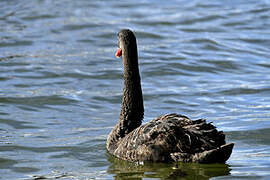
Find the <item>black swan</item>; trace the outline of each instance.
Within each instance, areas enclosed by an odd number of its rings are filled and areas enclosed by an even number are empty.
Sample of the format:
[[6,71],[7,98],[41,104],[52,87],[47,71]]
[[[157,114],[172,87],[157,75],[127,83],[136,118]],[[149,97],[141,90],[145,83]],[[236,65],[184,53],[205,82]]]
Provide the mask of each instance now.
[[141,126],[143,120],[144,112],[143,98],[142,94],[140,77],[138,63],[137,47],[136,38],[132,31],[125,29],[118,32],[118,50],[115,55],[118,57],[122,56],[124,68],[124,87],[122,101],[122,106],[119,120],[117,124],[108,136],[106,145],[108,152],[119,158],[124,160],[142,162],[146,161],[159,162],[171,162],[169,161],[208,163],[224,163],[231,155],[234,144],[230,143],[226,144],[225,140],[225,136],[223,132],[217,130],[215,126],[203,119],[191,120],[185,116],[173,113],[160,116]]

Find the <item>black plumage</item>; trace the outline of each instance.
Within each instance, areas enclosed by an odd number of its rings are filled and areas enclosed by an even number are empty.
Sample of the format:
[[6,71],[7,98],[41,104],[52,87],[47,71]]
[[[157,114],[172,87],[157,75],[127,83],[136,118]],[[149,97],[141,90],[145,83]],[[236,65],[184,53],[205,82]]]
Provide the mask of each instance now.
[[132,31],[126,29],[120,31],[118,34],[118,45],[122,52],[124,68],[124,86],[122,102],[122,107],[119,120],[117,124],[111,132],[107,140],[107,149],[110,153],[119,158],[130,161],[142,161],[165,162],[174,161],[208,163],[223,163],[230,157],[234,144],[230,143],[226,144],[225,140],[225,136],[223,132],[217,130],[215,126],[203,119],[200,119],[192,121],[188,117],[174,113],[163,115],[141,126],[143,120],[144,110],[143,99],[141,87],[141,83],[138,64],[137,45],[135,36]]

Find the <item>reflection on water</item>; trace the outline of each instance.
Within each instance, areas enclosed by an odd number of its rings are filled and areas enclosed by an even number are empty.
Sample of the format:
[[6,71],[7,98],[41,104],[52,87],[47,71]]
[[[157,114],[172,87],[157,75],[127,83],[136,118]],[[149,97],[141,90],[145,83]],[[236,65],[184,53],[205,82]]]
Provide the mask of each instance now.
[[225,164],[207,164],[185,163],[178,163],[176,166],[176,163],[167,163],[169,164],[161,163],[143,163],[145,164],[127,162],[116,158],[108,154],[108,160],[112,163],[108,168],[107,172],[114,175],[115,179],[127,179],[132,178],[137,179],[150,178],[173,179],[191,179],[189,180],[199,179],[206,180],[212,177],[230,175],[230,170],[229,165]]
[[[0,179],[123,179],[127,178],[156,179],[176,178],[191,179],[270,179],[270,146],[269,142],[270,124],[270,88],[269,84],[270,58],[269,48],[270,42],[270,4],[269,0],[205,1],[197,0],[149,1],[141,0],[135,1],[91,1],[79,0],[75,1],[59,0],[13,1],[1,0],[0,6]],[[140,67],[145,108],[144,123],[162,114],[173,112],[184,114],[192,119],[205,118],[227,134],[227,141],[236,143],[231,157],[226,165],[217,165],[179,164],[179,169],[174,169],[175,164],[154,164],[136,165],[114,160],[106,155],[105,145],[107,136],[119,117],[122,91],[122,61],[113,57],[117,46],[117,32],[123,28],[130,28],[135,31],[138,42]]]

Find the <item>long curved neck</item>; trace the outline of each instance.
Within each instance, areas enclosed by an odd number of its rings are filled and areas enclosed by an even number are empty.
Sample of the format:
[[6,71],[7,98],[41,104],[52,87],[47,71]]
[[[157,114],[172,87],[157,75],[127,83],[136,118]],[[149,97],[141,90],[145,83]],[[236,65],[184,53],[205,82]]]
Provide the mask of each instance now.
[[109,150],[113,150],[117,148],[117,142],[122,138],[141,125],[144,113],[143,96],[142,97],[141,83],[138,64],[137,46],[135,41],[135,43],[127,45],[127,48],[122,49],[123,53],[122,59],[123,57],[124,73],[124,85],[122,101],[122,106],[119,120],[117,124],[111,132],[107,141],[107,147]]
[[144,109],[142,92],[141,87],[141,81],[139,71],[138,63],[137,50],[137,46],[135,51],[133,48],[133,52],[127,52],[123,53],[124,75],[124,86],[121,112],[119,122],[120,123],[122,127],[120,130],[121,137],[123,137],[130,132],[141,125],[144,113]]

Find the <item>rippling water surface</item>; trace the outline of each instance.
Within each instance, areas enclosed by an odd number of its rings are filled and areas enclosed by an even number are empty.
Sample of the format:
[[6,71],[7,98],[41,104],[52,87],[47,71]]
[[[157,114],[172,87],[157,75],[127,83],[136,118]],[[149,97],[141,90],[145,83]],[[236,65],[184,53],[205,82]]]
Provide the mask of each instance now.
[[[251,0],[203,1],[199,0],[165,1],[96,1],[38,0],[34,1],[2,0],[0,4],[0,163],[1,179],[124,179],[129,178],[140,179],[176,179],[184,176],[185,179],[270,179],[270,29],[270,0]],[[106,153],[105,145],[107,136],[119,117],[122,89],[122,61],[113,57],[117,46],[117,32],[123,28],[130,28],[136,32],[139,50],[139,60],[145,104],[145,122],[164,113],[177,112],[193,118],[201,117],[206,118],[227,134],[227,140],[236,143],[232,156],[226,164],[205,165],[191,164],[180,164],[179,169],[175,169],[173,164],[152,164],[138,165],[116,160]]]

